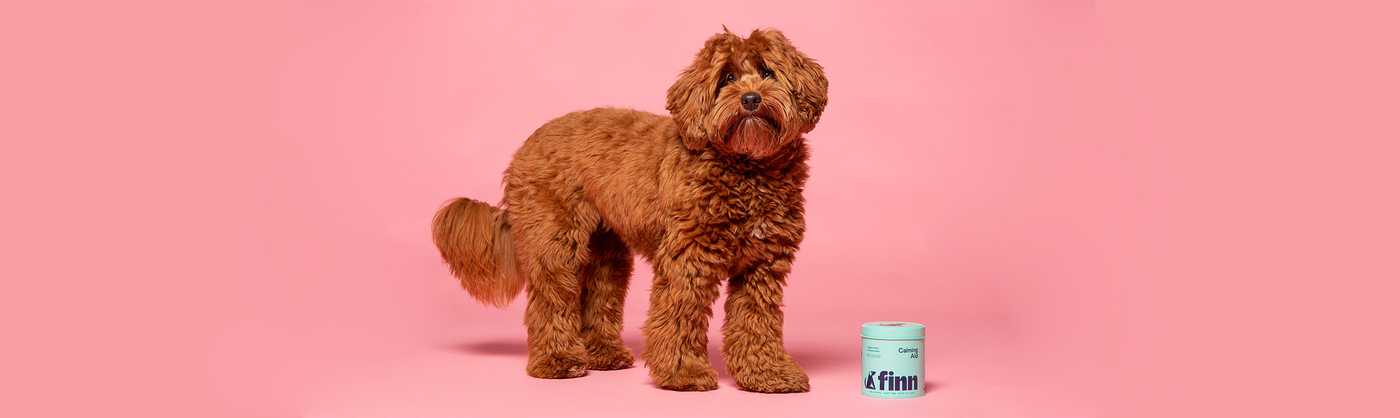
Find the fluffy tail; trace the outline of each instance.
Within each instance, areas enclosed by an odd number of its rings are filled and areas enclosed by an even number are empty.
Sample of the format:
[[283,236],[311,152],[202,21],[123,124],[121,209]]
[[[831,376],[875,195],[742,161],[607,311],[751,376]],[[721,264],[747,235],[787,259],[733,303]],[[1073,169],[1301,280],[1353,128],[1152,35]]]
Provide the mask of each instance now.
[[498,307],[504,307],[523,290],[525,282],[517,271],[507,212],[468,198],[457,198],[450,201],[436,212],[432,226],[434,242],[453,275],[459,279],[463,288],[480,302]]

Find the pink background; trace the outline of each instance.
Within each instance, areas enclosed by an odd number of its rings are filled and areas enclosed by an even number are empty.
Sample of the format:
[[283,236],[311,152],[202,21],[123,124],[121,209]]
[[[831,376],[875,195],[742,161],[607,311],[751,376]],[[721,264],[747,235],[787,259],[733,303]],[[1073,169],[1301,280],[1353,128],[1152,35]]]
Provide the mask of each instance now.
[[[984,0],[894,3],[708,2],[663,7],[644,2],[501,4],[397,1],[277,2],[36,2],[4,6],[0,19],[0,139],[0,185],[4,189],[0,381],[5,416],[689,416],[800,415],[988,417],[1379,415],[1393,385],[1400,247],[1395,8],[1383,7],[1192,4],[1126,5],[1121,2]],[[662,112],[665,87],[720,24],[743,33],[760,26],[778,27],[828,70],[831,104],[810,139],[809,230],[787,296],[788,347],[813,378],[812,393],[776,396],[740,392],[726,375],[718,392],[676,393],[653,389],[642,367],[562,382],[525,376],[520,301],[502,311],[471,301],[446,273],[428,239],[428,219],[439,203],[453,195],[498,200],[500,175],[516,146],[539,124],[568,111],[609,104]],[[858,324],[873,319],[927,323],[929,396],[911,400],[873,400],[859,396]],[[650,276],[643,263],[630,290],[625,339],[636,351]]]

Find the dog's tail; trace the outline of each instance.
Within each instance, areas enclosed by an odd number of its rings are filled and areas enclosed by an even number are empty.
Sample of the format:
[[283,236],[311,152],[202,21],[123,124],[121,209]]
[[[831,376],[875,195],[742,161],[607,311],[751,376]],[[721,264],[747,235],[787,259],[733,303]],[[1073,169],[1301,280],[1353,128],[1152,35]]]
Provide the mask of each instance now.
[[466,198],[454,198],[436,212],[432,224],[433,239],[444,261],[465,290],[480,302],[498,307],[504,307],[523,290],[525,281],[517,271],[507,212],[484,203]]

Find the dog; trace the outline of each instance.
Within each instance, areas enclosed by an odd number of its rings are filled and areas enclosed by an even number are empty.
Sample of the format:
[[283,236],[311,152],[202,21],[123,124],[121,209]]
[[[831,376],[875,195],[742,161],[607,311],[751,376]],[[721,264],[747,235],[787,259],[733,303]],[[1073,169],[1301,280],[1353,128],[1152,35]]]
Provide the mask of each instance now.
[[623,305],[635,253],[643,256],[655,270],[641,356],[655,385],[667,390],[704,391],[717,389],[716,375],[707,358],[707,328],[721,286],[727,286],[722,350],[726,367],[741,390],[769,393],[807,392],[810,388],[808,377],[783,346],[783,290],[805,230],[803,188],[808,175],[808,147],[803,136],[815,127],[827,103],[827,81],[822,66],[797,50],[779,30],[759,29],[742,38],[726,29],[710,38],[666,93],[667,116],[627,109],[601,108],[567,114],[542,125],[519,148],[504,175],[504,197],[500,208],[466,198],[452,199],[435,213],[431,233],[443,260],[468,293],[483,303],[503,307],[524,289],[527,294],[527,375],[540,378],[575,378],[592,371],[631,368],[634,360],[620,338]]

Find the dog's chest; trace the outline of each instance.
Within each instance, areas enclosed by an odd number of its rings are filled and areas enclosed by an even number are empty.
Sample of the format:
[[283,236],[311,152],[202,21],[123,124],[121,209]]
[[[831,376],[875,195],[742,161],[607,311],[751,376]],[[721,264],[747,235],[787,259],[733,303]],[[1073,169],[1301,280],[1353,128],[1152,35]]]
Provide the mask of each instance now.
[[761,176],[747,176],[735,174],[715,178],[703,186],[698,208],[697,239],[713,250],[713,254],[737,273],[758,263],[770,261],[779,255],[794,252],[803,232],[801,191],[799,184]]

